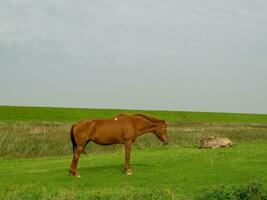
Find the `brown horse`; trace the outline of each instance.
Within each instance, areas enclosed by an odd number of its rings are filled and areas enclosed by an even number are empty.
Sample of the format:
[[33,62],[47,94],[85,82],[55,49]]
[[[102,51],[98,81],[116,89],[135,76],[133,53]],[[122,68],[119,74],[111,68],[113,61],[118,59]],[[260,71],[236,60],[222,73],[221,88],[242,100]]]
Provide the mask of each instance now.
[[80,154],[84,152],[85,146],[91,141],[98,144],[102,145],[121,144],[125,144],[125,163],[124,168],[126,175],[131,175],[131,170],[129,162],[130,160],[131,146],[135,141],[137,137],[143,134],[150,132],[155,134],[164,144],[168,144],[167,125],[165,120],[161,120],[153,117],[151,117],[141,114],[127,115],[129,114],[121,114],[115,117],[107,119],[85,120],[73,125],[70,132],[71,139],[73,147],[73,158],[71,163],[70,170],[71,175],[79,177],[79,173],[77,171],[77,166]]

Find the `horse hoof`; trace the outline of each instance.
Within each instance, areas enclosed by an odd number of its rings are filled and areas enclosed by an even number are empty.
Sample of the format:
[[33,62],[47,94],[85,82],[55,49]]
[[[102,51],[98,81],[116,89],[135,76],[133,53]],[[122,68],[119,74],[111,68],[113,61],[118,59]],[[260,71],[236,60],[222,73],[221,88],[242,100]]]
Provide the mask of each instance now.
[[78,173],[71,172],[70,174],[71,176],[80,178],[80,174]]
[[126,175],[128,176],[132,175],[132,172],[130,171],[126,171]]

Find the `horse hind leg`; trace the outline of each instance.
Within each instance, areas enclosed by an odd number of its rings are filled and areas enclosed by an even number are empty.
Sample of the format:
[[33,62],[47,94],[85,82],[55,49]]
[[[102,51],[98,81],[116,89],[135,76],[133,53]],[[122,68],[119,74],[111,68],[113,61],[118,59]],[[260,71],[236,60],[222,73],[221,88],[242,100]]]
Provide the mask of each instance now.
[[83,147],[82,146],[78,146],[74,154],[73,153],[73,157],[70,169],[70,174],[73,176],[80,177],[78,170],[77,172],[77,167],[80,156],[83,150]]
[[85,146],[90,142],[90,135],[87,134],[87,132],[76,132],[76,135],[74,131],[73,137],[75,141],[76,147],[75,149],[74,147],[73,157],[70,168],[70,174],[73,176],[80,177],[80,176],[77,170],[78,163],[81,153],[86,154],[84,148],[85,150]]
[[87,155],[86,150],[85,152],[85,148],[90,141],[91,140],[88,140],[83,147],[83,149],[82,154]]
[[70,174],[73,176],[80,177],[80,175],[78,171],[77,170],[78,162],[80,158],[80,155],[83,154],[87,155],[85,151],[85,149],[86,145],[91,141],[89,140],[81,144],[78,144],[77,149],[76,148],[74,155],[73,153],[73,157],[70,169]]

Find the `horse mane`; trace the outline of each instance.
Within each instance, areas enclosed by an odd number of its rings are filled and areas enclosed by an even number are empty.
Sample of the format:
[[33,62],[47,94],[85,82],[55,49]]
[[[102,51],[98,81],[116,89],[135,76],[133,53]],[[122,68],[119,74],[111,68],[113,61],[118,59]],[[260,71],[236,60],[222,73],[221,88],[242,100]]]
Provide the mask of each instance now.
[[127,113],[120,113],[115,116],[117,117],[129,116],[131,116]]
[[133,116],[137,116],[142,117],[150,121],[155,123],[164,122],[164,120],[161,120],[154,117],[149,116],[142,114],[138,113],[136,114],[131,115]]

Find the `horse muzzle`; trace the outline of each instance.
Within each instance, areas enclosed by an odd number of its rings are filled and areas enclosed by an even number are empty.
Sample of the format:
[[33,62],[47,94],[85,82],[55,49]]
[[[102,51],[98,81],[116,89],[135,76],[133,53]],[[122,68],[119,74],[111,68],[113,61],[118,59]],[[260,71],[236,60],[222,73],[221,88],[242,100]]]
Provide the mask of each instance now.
[[167,140],[162,142],[164,143],[162,144],[166,145],[170,142]]

